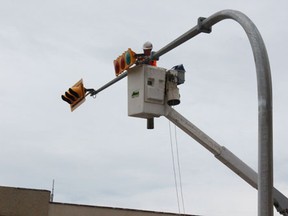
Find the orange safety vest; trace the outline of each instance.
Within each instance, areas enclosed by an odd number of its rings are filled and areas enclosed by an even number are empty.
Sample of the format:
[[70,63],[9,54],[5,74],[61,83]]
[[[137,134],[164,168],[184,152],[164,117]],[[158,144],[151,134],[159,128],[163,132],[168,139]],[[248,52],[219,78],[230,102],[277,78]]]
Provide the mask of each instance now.
[[157,61],[155,60],[153,60],[149,62],[149,65],[154,66],[156,67],[157,65]]

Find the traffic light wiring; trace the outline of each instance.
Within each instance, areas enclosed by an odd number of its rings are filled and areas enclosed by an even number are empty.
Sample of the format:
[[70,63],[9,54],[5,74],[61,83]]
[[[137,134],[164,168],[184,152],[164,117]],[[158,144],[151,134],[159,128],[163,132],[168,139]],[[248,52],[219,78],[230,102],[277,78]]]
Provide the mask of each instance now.
[[[178,210],[179,214],[181,214],[180,200],[179,196],[180,194],[181,199],[183,214],[185,214],[185,208],[183,191],[182,184],[181,170],[180,163],[178,145],[177,132],[175,124],[174,127],[174,135],[175,141],[176,155],[176,159],[175,159],[173,143],[172,132],[171,126],[171,122],[169,120],[169,128],[170,142],[172,161],[173,171],[174,179],[176,194]],[[178,189],[178,183],[179,185],[180,191]],[[177,172],[178,174],[178,181],[177,178]],[[176,170],[177,168],[178,172]],[[176,160],[177,162],[174,161]],[[179,179],[179,183],[178,182]]]

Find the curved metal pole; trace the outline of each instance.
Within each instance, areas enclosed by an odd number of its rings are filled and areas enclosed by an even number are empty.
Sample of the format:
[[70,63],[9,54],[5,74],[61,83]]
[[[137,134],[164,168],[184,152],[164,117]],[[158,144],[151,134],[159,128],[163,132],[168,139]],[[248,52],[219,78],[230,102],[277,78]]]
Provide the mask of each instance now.
[[223,19],[232,19],[238,22],[242,26],[246,33],[250,42],[253,52],[256,69],[258,94],[258,216],[273,216],[273,193],[272,195],[273,187],[273,142],[272,98],[272,90],[270,66],[267,52],[262,38],[257,28],[249,18],[241,12],[229,10],[225,10],[219,12],[204,20],[202,24],[207,28],[212,26]]
[[273,146],[272,113],[272,92],[271,75],[269,61],[266,49],[262,38],[257,28],[249,18],[241,12],[232,10],[223,10],[205,19],[200,18],[198,22],[198,26],[196,26],[161,49],[152,56],[152,59],[156,59],[195,36],[202,32],[210,33],[211,27],[217,23],[225,19],[232,19],[239,23],[242,26],[246,33],[250,42],[253,52],[256,69],[258,94],[258,216],[273,216]]

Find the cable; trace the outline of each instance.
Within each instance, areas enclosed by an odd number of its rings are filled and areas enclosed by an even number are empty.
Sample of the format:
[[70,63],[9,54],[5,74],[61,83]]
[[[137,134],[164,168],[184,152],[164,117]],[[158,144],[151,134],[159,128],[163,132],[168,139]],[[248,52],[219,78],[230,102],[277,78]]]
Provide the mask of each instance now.
[[184,199],[182,186],[182,182],[181,171],[179,155],[178,146],[177,131],[176,125],[174,125],[175,140],[176,148],[177,157],[178,171],[179,179],[180,187],[180,191],[182,203],[183,212],[185,215],[185,208]]
[[[179,153],[178,142],[176,126],[175,124],[174,131],[175,141],[176,155],[177,165],[179,182],[180,192],[181,199],[183,212],[185,215],[185,208],[183,191],[182,182],[181,170],[180,163],[180,158]],[[178,211],[180,215],[181,214],[181,210],[180,203],[179,194],[177,177],[176,164],[175,160],[173,144],[172,137],[171,124],[169,120],[169,130],[170,140],[171,152],[173,168],[174,178],[176,193],[178,207]]]
[[174,180],[176,192],[177,202],[179,215],[181,213],[180,208],[178,188],[177,183],[177,179],[175,165],[174,153],[173,148],[171,128],[171,124],[169,120],[169,126],[170,142],[171,149],[172,161],[173,166]]

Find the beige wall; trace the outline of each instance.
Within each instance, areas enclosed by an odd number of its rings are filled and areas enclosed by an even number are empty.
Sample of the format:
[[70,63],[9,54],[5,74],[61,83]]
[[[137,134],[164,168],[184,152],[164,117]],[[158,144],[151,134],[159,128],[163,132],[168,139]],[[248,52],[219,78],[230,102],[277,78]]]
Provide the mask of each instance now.
[[[177,214],[148,211],[127,209],[106,207],[101,207],[84,205],[50,202],[50,191],[44,190],[26,189],[22,188],[4,187],[0,187],[0,216],[180,216]],[[193,216],[191,215],[181,215],[184,216]]]
[[47,216],[48,212],[50,196],[50,192],[43,190],[35,190],[19,188],[5,187],[0,187],[0,215],[7,216]]
[[[178,216],[180,215],[169,213],[165,213],[149,211],[138,210],[126,209],[119,208],[103,207],[92,206],[80,205],[69,204],[57,203],[51,203],[49,209],[49,215],[47,216]],[[191,216],[193,215],[188,215]]]

